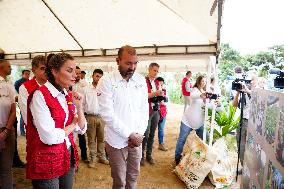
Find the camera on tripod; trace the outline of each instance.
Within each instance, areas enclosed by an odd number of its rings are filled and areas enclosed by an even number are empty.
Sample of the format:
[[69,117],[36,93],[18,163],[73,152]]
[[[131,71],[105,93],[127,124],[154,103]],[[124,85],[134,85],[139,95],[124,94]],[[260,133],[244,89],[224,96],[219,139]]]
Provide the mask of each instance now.
[[151,98],[150,97],[150,102],[154,104],[152,108],[154,112],[155,111],[158,111],[160,108],[159,109],[160,105],[160,104],[162,101],[167,102],[168,102],[168,98],[165,96],[156,96]]
[[234,90],[239,91],[243,89],[243,84],[246,84],[244,85],[249,86],[251,82],[251,80],[249,79],[247,79],[247,75],[245,74],[242,75],[243,78],[236,78],[232,83],[232,90]]
[[277,76],[274,80],[274,87],[277,88],[283,89],[284,87],[284,70],[281,70],[277,68],[273,68],[275,69],[270,69],[269,72],[271,74],[277,74]]

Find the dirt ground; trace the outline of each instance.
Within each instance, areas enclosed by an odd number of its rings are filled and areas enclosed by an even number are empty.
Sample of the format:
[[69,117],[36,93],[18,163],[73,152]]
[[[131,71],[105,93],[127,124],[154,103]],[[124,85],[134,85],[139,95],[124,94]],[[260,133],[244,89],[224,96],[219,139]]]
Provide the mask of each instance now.
[[[156,164],[152,166],[146,163],[145,167],[141,167],[141,172],[138,183],[138,189],[182,189],[186,188],[182,181],[180,181],[176,175],[171,171],[173,170],[172,165],[174,154],[175,146],[177,138],[179,131],[179,126],[183,110],[183,106],[181,105],[169,104],[168,109],[167,121],[165,129],[165,142],[169,150],[165,152],[158,150],[158,141],[156,133],[153,154]],[[110,174],[110,167],[102,164],[97,164],[96,168],[90,169],[85,162],[80,161],[79,165],[79,169],[75,176],[74,185],[73,189],[106,189],[111,188],[112,182]],[[16,168],[14,171],[14,175],[16,186],[16,188],[22,189],[27,188],[27,189],[31,188],[31,182],[25,178],[25,169]],[[18,146],[20,155],[22,160],[25,160],[25,137],[19,136],[18,140],[19,144]],[[203,183],[200,189],[209,189],[214,187],[207,178]],[[236,162],[236,156],[234,153],[232,156],[232,161]]]

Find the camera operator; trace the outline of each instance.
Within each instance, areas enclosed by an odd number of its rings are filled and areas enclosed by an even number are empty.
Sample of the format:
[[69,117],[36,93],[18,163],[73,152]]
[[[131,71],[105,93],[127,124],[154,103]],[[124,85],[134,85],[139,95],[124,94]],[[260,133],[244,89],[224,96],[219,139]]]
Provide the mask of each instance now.
[[154,160],[152,156],[152,150],[154,141],[155,131],[157,127],[160,118],[159,111],[160,107],[161,97],[163,97],[163,91],[160,89],[159,82],[156,78],[159,71],[159,65],[156,63],[152,63],[149,65],[148,72],[149,70],[147,78],[146,76],[146,81],[148,89],[148,95],[149,111],[149,115],[148,126],[145,132],[144,137],[142,144],[142,153],[141,166],[143,166],[145,161],[144,152],[146,147],[146,161],[152,165],[155,164]]
[[[237,90],[233,100],[232,102],[232,106],[241,108],[240,105],[240,96],[241,92],[243,92],[244,104],[243,110],[242,125],[241,133],[240,132],[240,128],[237,129],[237,136],[236,134],[237,140],[237,144],[239,145],[239,138],[240,134],[241,134],[241,138],[240,145],[239,147],[238,145],[238,149],[240,149],[239,154],[241,165],[243,165],[244,156],[245,146],[246,137],[248,124],[249,114],[251,102],[251,96],[252,90],[258,86],[258,78],[256,73],[252,73],[251,77],[251,81],[249,85],[243,82],[239,83],[241,84],[241,89]],[[241,174],[241,172],[238,173]]]

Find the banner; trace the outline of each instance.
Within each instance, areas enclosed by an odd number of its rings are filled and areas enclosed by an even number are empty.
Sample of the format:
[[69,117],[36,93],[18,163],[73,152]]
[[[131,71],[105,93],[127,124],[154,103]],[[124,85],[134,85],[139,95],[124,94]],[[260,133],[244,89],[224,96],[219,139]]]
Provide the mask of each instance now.
[[276,92],[262,89],[258,89],[253,91],[251,98],[250,116],[248,126],[246,141],[245,153],[242,178],[242,183],[241,187],[244,189],[284,189],[284,93]]

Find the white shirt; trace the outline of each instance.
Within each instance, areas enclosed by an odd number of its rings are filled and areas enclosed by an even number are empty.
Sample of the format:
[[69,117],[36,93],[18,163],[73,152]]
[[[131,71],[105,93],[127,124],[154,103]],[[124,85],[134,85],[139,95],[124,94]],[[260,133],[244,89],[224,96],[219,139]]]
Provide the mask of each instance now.
[[205,104],[202,98],[200,97],[201,93],[197,87],[194,87],[191,91],[190,100],[190,104],[185,111],[182,117],[182,122],[186,125],[193,129],[197,129],[203,125],[204,121],[204,112],[202,108],[203,106],[204,108]]
[[100,80],[98,84],[97,89],[101,94],[98,98],[99,102],[99,110],[101,115],[106,123],[105,132],[105,141],[110,145],[115,148],[120,149],[128,146],[128,138],[131,133],[138,133],[143,135],[147,127],[148,123],[149,116],[148,97],[148,92],[145,78],[141,74],[136,73],[130,78],[128,82],[124,79],[122,77],[119,71],[115,71],[107,75],[103,76]]
[[80,83],[81,82],[83,86],[87,86],[89,83],[84,79],[80,79]]
[[[203,99],[199,96],[202,94],[198,88],[197,87],[193,87],[195,88],[192,88],[190,98],[190,104],[185,111],[182,117],[182,122],[186,125],[193,129],[197,129],[204,125],[205,107],[205,103]],[[209,104],[208,102],[208,108],[212,108],[214,106],[214,102],[212,99]],[[216,107],[216,111],[223,111],[223,107],[222,106],[220,107]]]
[[157,91],[155,80],[150,80],[151,88],[152,86],[151,92],[153,92]]
[[83,80],[79,80],[72,88],[73,91],[77,92],[82,93],[82,89],[87,86],[87,83]]
[[[24,123],[27,124],[27,103],[28,97],[29,95],[27,90],[24,84],[22,84],[19,89],[19,93],[18,102],[21,113],[21,114],[23,118]],[[41,86],[37,81],[36,81],[39,86]]]
[[85,113],[94,115],[99,114],[99,110],[98,112],[99,107],[98,100],[97,96],[101,94],[99,93],[98,93],[96,88],[92,85],[94,84],[88,84],[86,87],[82,88],[82,93],[84,97],[83,104],[84,111]]
[[[149,79],[151,86],[151,93],[157,91],[155,80],[156,79],[152,80]],[[155,104],[151,102],[151,103],[152,108]]]
[[[37,90],[34,94],[30,105],[31,112],[33,116],[33,123],[37,129],[41,141],[46,144],[50,145],[63,143],[65,139],[67,148],[69,148],[71,145],[69,138],[65,136],[65,132],[64,130],[59,128],[55,128],[55,123],[52,117],[49,109],[47,105],[46,104],[44,97],[41,91]],[[65,95],[63,94],[54,87],[51,83],[47,81],[44,85],[47,87],[53,97],[57,98],[66,115],[65,117],[64,126],[66,126],[66,123],[69,115],[67,102],[65,97],[67,94],[67,92],[64,88],[64,91]],[[80,134],[84,134],[87,128],[86,123],[85,126],[83,130],[82,131],[78,125],[77,125],[74,131],[79,133]]]
[[191,92],[192,88],[192,85],[190,80],[188,79],[185,84],[185,88],[187,92]]
[[251,103],[251,97],[247,96],[249,95],[245,93],[244,95],[245,97],[245,104],[243,108],[243,118],[248,119],[249,119],[250,116],[249,115]]
[[7,122],[10,114],[11,106],[14,102],[15,104],[15,93],[13,89],[14,87],[2,77],[0,75],[0,128],[5,127],[6,127]]

